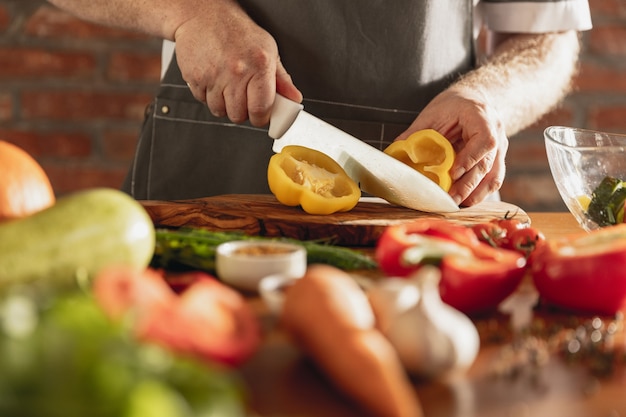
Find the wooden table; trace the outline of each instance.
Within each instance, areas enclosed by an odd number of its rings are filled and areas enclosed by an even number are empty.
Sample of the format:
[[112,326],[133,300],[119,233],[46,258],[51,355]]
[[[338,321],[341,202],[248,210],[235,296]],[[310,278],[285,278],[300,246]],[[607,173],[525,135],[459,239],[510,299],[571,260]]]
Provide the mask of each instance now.
[[[578,361],[571,363],[566,361],[563,356],[552,353],[545,364],[510,367],[511,363],[502,360],[504,354],[511,351],[513,345],[507,335],[510,328],[508,318],[503,316],[475,319],[483,340],[478,358],[467,373],[439,381],[414,381],[415,391],[421,402],[426,417],[597,417],[613,417],[626,416],[626,372],[620,364],[610,375],[596,376],[587,365]],[[259,352],[241,370],[248,387],[251,405],[259,416],[274,417],[353,417],[367,415],[362,409],[333,388],[332,384],[292,345],[276,325],[275,320],[263,307],[261,300],[252,298],[251,302],[259,312],[266,334],[266,339]],[[582,231],[569,213],[529,213],[533,225],[543,231],[547,238],[551,239]],[[565,322],[574,328],[580,324],[588,324],[593,317],[579,317],[548,313],[545,317],[546,322]],[[501,367],[504,363],[505,370],[518,370],[511,375],[503,375]],[[520,343],[534,339],[515,338]],[[505,341],[493,340],[505,336]]]

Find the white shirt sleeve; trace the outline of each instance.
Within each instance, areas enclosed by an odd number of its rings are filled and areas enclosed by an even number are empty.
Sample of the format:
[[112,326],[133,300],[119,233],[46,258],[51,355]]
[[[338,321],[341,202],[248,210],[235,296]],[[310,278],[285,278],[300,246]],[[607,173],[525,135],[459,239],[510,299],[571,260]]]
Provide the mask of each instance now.
[[174,52],[175,48],[175,43],[168,40],[164,40],[162,45],[161,64],[161,80],[166,72],[168,68],[173,57]]
[[492,31],[515,33],[539,33],[569,30],[585,31],[593,28],[588,0],[546,0],[524,1],[490,0],[479,0],[475,10],[476,18]]

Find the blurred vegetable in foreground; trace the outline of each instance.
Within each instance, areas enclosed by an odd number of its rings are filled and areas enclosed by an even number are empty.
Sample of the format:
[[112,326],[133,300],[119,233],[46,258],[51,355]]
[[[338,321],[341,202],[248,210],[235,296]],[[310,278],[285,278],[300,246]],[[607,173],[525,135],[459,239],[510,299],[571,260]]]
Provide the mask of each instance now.
[[0,223],[0,287],[31,282],[56,288],[64,286],[73,288],[77,278],[92,279],[102,267],[113,265],[126,265],[141,269],[147,266],[154,252],[154,226],[148,214],[136,200],[121,191],[107,188],[96,188],[74,193],[58,199],[55,205],[23,218]]
[[243,391],[235,374],[216,367],[175,356],[156,345],[137,343],[123,324],[115,324],[108,319],[90,296],[83,293],[55,297],[50,294],[34,294],[31,289],[20,288],[3,295],[0,304],[0,415],[27,417],[146,417],[245,416]]
[[127,267],[110,267],[101,271],[95,279],[93,288],[96,299],[107,315],[115,320],[125,320],[138,340],[156,343],[174,352],[206,361],[235,367],[241,364],[255,353],[261,341],[260,326],[256,316],[241,294],[206,273],[198,271],[184,273],[187,284],[178,294],[169,286],[163,274],[150,268],[140,271]]
[[33,157],[21,148],[11,143],[0,140],[0,222],[25,217],[51,206],[55,203],[55,195],[49,179],[45,171]]

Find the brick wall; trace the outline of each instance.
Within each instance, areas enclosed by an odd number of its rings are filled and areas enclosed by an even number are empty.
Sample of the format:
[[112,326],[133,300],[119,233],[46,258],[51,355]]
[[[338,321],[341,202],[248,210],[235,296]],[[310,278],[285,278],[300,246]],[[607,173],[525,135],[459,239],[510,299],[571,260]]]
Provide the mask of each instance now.
[[583,33],[583,52],[580,59],[580,69],[575,81],[575,90],[564,101],[561,107],[545,117],[533,126],[511,139],[510,148],[507,158],[507,177],[501,191],[503,200],[516,204],[528,211],[536,210],[555,211],[566,210],[552,179],[546,157],[542,133],[546,126],[561,125],[593,129],[610,132],[626,133],[626,0],[589,0],[591,6],[594,29]]
[[[16,143],[32,154],[47,171],[57,195],[95,186],[119,187],[132,157],[144,110],[157,88],[160,68],[160,41],[134,33],[90,24],[72,17],[39,0],[0,0],[0,138]],[[626,133],[626,0],[590,0],[595,29],[584,34],[582,55],[575,90],[560,107],[535,125],[511,139],[507,179],[501,191],[503,200],[516,204],[529,211],[565,209],[552,179],[545,155],[542,132],[547,125],[559,124]]]
[[0,0],[0,138],[14,142],[24,148],[38,160],[47,172],[57,195],[95,186],[120,187],[133,153],[144,112],[158,85],[160,66],[160,41],[137,34],[87,23],[62,12],[42,0]]

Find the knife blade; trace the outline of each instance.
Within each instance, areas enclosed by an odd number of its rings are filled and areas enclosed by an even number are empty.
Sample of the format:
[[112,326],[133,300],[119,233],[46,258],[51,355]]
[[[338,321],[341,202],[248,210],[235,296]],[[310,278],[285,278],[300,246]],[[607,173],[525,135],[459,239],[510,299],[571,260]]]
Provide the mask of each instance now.
[[277,94],[270,118],[268,135],[274,139],[273,150],[277,154],[287,145],[297,145],[307,147],[324,153],[341,165],[349,176],[357,183],[364,192],[382,198],[392,204],[426,212],[445,213],[459,210],[452,197],[434,182],[419,172],[370,145],[318,118],[305,111],[302,105]]

